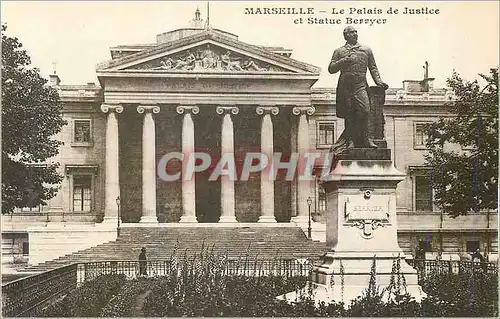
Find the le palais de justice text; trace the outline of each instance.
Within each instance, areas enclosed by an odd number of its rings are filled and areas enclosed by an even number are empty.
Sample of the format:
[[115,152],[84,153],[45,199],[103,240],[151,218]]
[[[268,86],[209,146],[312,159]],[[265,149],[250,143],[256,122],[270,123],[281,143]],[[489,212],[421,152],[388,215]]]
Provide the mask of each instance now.
[[333,6],[329,8],[318,8],[307,6],[284,6],[266,5],[265,4],[258,6],[249,6],[244,8],[246,15],[288,15],[293,17],[293,24],[330,25],[340,24],[357,25],[367,25],[372,26],[378,24],[387,24],[387,16],[394,15],[439,15],[441,10],[427,6],[415,6],[391,7],[383,9],[375,6],[371,7],[354,7],[341,8]]

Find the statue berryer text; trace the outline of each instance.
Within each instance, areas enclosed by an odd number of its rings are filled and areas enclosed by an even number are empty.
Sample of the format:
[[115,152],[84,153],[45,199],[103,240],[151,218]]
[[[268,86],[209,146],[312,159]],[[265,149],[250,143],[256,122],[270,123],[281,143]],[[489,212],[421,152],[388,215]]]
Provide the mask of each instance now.
[[356,29],[351,26],[347,26],[343,32],[346,44],[334,51],[328,70],[332,74],[336,73],[340,71],[340,75],[336,91],[336,107],[337,117],[344,118],[345,124],[345,129],[336,142],[332,147],[333,152],[339,154],[351,148],[377,148],[377,145],[373,142],[372,125],[370,115],[371,113],[369,92],[366,77],[366,71],[369,70],[372,77],[377,86],[384,90],[388,89],[388,85],[381,80],[371,49],[357,42],[358,37]]

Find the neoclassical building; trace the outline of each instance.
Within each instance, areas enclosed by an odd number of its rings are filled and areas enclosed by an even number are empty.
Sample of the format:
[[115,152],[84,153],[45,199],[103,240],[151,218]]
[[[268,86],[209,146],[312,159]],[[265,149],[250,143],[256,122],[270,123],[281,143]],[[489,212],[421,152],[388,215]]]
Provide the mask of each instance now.
[[[65,142],[54,161],[60,162],[64,179],[57,194],[45,207],[20,208],[11,216],[2,216],[2,254],[16,260],[26,259],[35,240],[30,228],[40,228],[58,224],[71,225],[72,229],[116,224],[119,216],[122,223],[154,224],[191,223],[290,223],[305,228],[311,210],[315,239],[324,240],[326,197],[319,181],[278,178],[272,181],[261,172],[251,172],[247,180],[234,180],[226,175],[211,181],[210,176],[222,154],[233,154],[238,175],[248,153],[281,154],[281,162],[290,161],[292,154],[310,152],[325,154],[343,129],[343,121],[335,117],[335,89],[312,87],[321,73],[320,68],[292,59],[292,49],[251,45],[239,40],[235,34],[203,26],[198,11],[190,27],[159,34],[156,43],[118,46],[110,48],[111,60],[99,64],[96,70],[99,84],[63,85],[55,73],[49,83],[58,89],[64,105],[64,117],[68,123],[57,138]],[[398,234],[400,246],[410,255],[419,244],[431,254],[440,252],[463,256],[477,247],[495,257],[498,251],[497,212],[488,212],[452,219],[440,213],[434,205],[428,167],[424,167],[425,141],[422,125],[438,118],[450,116],[442,105],[454,97],[451,91],[433,87],[432,77],[417,81],[403,81],[403,87],[388,89],[385,106],[385,136],[396,168],[407,176],[397,187]],[[187,179],[165,180],[159,172],[174,174],[181,171],[185,162],[174,158],[167,163],[161,161],[168,154],[191,154],[195,152],[207,153],[213,161],[208,168]]]

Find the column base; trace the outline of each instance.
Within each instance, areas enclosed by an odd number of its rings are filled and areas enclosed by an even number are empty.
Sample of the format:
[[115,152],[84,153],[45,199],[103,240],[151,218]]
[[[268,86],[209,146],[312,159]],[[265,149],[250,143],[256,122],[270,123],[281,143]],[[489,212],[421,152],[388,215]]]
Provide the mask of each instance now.
[[258,222],[261,223],[277,223],[275,216],[260,216]]
[[237,221],[235,216],[220,216],[219,223],[238,223],[238,221]]
[[305,224],[306,226],[304,227],[307,227],[309,221],[309,217],[307,216],[296,216],[291,218],[291,221],[297,224],[299,225],[297,226],[303,226]]
[[[117,217],[113,217],[105,216],[103,219],[102,224],[108,224],[112,223],[117,224],[118,217],[117,219]],[[120,221],[121,223],[121,220]]]
[[140,220],[140,223],[158,223],[157,217],[155,216],[142,216]]
[[196,216],[190,216],[185,215],[181,216],[179,223],[198,223]]

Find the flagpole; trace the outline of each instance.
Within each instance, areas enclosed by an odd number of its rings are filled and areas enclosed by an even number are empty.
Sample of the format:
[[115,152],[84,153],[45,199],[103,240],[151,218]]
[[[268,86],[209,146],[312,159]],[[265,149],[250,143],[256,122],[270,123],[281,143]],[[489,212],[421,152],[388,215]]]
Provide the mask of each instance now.
[[207,2],[207,25],[209,28],[210,24],[210,4],[208,0]]

